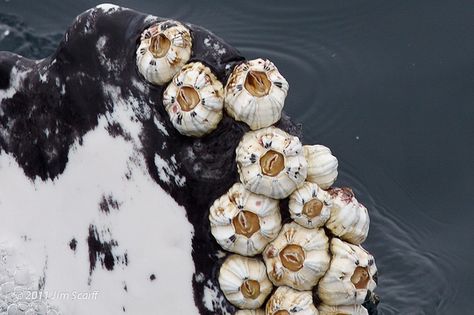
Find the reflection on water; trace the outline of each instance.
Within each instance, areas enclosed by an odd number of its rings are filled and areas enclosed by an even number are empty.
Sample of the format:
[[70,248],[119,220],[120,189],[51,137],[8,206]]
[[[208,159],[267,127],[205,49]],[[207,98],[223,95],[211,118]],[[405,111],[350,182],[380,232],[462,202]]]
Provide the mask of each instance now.
[[[302,122],[306,143],[320,143],[329,146],[340,160],[341,171],[337,185],[353,187],[358,199],[366,205],[371,215],[371,229],[365,247],[376,256],[379,273],[378,293],[382,300],[379,308],[381,314],[453,314],[467,311],[473,286],[468,260],[472,260],[472,234],[473,211],[466,206],[474,201],[470,189],[474,172],[472,165],[454,166],[472,153],[474,133],[472,121],[474,117],[472,84],[474,71],[472,60],[473,41],[467,37],[472,26],[467,10],[438,1],[412,3],[395,1],[307,2],[292,3],[277,1],[267,5],[254,1],[229,2],[217,5],[211,1],[168,3],[145,0],[136,2],[120,0],[116,3],[157,15],[170,17],[201,25],[210,29],[236,47],[249,58],[266,57],[273,60],[291,84],[286,109],[297,122]],[[62,1],[59,8],[53,0],[32,4],[27,12],[22,4],[0,3],[0,48],[36,58],[43,57],[53,52],[66,26],[78,13],[94,5],[95,1]],[[43,15],[39,13],[45,6],[51,9]],[[42,16],[49,21],[46,27]]]

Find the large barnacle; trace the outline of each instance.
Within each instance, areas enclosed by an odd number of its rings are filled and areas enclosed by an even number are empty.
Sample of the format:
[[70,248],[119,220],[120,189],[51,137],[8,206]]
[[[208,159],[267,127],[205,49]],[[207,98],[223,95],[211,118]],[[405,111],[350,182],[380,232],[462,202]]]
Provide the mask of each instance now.
[[334,183],[337,178],[338,174],[338,161],[336,157],[332,155],[330,149],[322,145],[304,145],[304,154],[308,164],[307,181],[309,181],[318,184],[319,187],[326,189],[330,187]]
[[298,291],[286,286],[280,286],[270,298],[266,306],[266,315],[318,315],[318,311],[314,305],[311,291]]

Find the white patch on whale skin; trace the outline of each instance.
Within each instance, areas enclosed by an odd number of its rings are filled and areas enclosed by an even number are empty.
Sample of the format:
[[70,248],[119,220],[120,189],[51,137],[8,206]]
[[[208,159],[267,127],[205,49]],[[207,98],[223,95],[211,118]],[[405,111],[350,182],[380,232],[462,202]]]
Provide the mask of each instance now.
[[0,115],[2,115],[3,114],[2,103],[4,100],[12,98],[17,92],[20,87],[27,76],[31,71],[32,70],[28,70],[24,71],[19,69],[15,66],[11,69],[10,76],[10,81],[9,86],[8,88],[4,90],[0,90]]
[[205,307],[210,311],[220,310],[224,313],[221,314],[226,315],[232,315],[222,306],[225,305],[225,299],[220,290],[219,288],[215,286],[208,280],[204,288],[204,292],[203,301]]
[[[4,241],[10,244],[25,257],[24,262],[36,276],[45,278],[44,292],[51,294],[64,292],[70,295],[60,299],[50,299],[49,303],[57,306],[63,314],[73,315],[92,314],[123,314],[122,307],[130,314],[198,314],[193,298],[192,283],[194,265],[191,257],[193,228],[187,219],[185,209],[178,205],[147,173],[143,159],[137,152],[137,145],[120,137],[113,138],[106,130],[108,117],[103,116],[95,129],[84,135],[82,145],[76,144],[69,154],[69,159],[64,173],[54,180],[31,180],[26,176],[13,157],[4,153],[0,153],[0,242]],[[127,252],[128,264],[116,262],[113,271],[104,270],[99,260],[90,275],[89,252],[87,240],[91,224],[101,235],[101,241],[112,239],[117,242],[112,251],[115,257]],[[99,204],[103,197],[109,195],[119,201],[119,209],[107,213],[100,211]],[[73,293],[98,291],[97,296],[85,300],[73,299]],[[131,113],[118,106],[114,108],[113,119],[128,118]],[[131,120],[123,119],[128,122],[127,131],[134,128],[132,139],[136,137],[138,128]],[[73,238],[77,241],[76,250],[72,250],[69,245]],[[156,275],[156,280],[150,281],[150,274]],[[132,174],[128,180],[124,173]]]
[[122,8],[116,5],[107,3],[103,3],[105,4],[100,4],[95,7],[95,9],[101,9],[104,13],[109,14],[113,13],[117,11],[122,10]]

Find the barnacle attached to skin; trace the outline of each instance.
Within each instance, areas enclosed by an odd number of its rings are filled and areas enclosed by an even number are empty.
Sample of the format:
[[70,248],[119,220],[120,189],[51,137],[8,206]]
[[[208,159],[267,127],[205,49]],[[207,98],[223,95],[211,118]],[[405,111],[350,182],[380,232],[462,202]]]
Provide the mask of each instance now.
[[325,273],[329,266],[330,258],[328,249],[329,245],[328,238],[322,229],[307,229],[293,222],[284,225],[280,233],[276,239],[268,245],[263,254],[263,258],[266,264],[268,276],[274,285],[280,286],[284,285],[299,290],[311,290]]
[[331,306],[323,304],[322,304],[318,306],[319,314],[322,315],[368,315],[368,312],[366,308],[361,305],[351,305]]
[[237,121],[242,121],[249,125],[252,130],[255,130],[273,125],[281,118],[281,114],[284,103],[289,87],[288,83],[271,61],[262,59],[257,59],[246,61],[235,67],[231,75],[225,88],[225,106],[227,113]]
[[338,174],[338,161],[336,157],[332,155],[330,149],[322,145],[304,145],[304,154],[308,164],[308,170],[307,181],[309,181],[318,184],[319,187],[326,189],[330,187],[334,183],[337,178]]
[[286,286],[280,286],[270,298],[267,303],[266,308],[265,315],[319,315],[318,311],[313,303],[312,293],[309,291],[298,291]]
[[318,293],[319,297],[324,304],[331,305],[350,305],[363,303],[369,291],[371,292],[375,289],[376,285],[375,279],[377,270],[373,256],[371,255],[360,246],[353,245],[336,238],[332,238],[330,247],[332,255],[330,267],[318,284]]
[[240,183],[235,183],[227,193],[215,201],[211,207],[209,216],[211,228],[211,232],[219,244],[226,250],[246,256],[252,256],[261,253],[269,242],[276,238],[281,228],[281,217],[278,201],[262,195],[258,195],[246,190],[244,186]]
[[234,314],[237,315],[265,315],[265,311],[262,309],[256,309],[254,310],[239,310]]
[[254,258],[250,258],[237,255],[231,255],[224,262],[220,269],[218,280],[222,291],[229,302],[242,309],[254,309],[258,308],[263,304],[267,297],[271,292],[273,287],[267,276],[265,266],[260,260]]
[[223,114],[223,88],[220,82],[207,66],[199,62],[195,62],[186,65],[176,74],[164,92],[163,97],[163,103],[174,127],[183,135],[199,137],[204,135],[214,130],[222,118]]
[[307,164],[303,154],[302,144],[298,138],[287,133],[280,129],[273,127],[269,127],[260,130],[247,132],[242,139],[236,150],[236,159],[241,181],[247,189],[258,194],[262,194],[275,199],[282,199],[287,197],[299,186],[304,182],[307,172]]
[[290,195],[289,204],[289,209],[291,217],[295,222],[307,228],[322,227],[330,217],[332,202],[329,194],[314,183],[306,182],[299,188]]
[[171,80],[176,73],[189,61],[191,55],[192,43],[190,32],[185,26],[176,21],[169,20],[154,25],[147,29],[142,33],[136,53],[136,63],[139,71],[148,82],[158,85],[163,85]]
[[349,188],[332,188],[327,191],[331,196],[333,205],[331,211],[331,215],[329,219],[326,223],[326,226],[333,234],[346,241],[357,245],[362,243],[367,237],[369,229],[370,221],[367,208],[357,201],[352,190]]

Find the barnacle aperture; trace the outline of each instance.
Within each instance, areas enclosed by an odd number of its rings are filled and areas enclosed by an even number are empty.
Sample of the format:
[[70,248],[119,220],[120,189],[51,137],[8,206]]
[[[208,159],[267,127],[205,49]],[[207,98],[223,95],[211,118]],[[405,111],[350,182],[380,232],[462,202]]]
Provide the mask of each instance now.
[[249,299],[256,299],[260,294],[260,285],[258,281],[254,280],[248,280],[244,281],[240,288],[241,292],[242,292],[243,296]]
[[198,93],[195,89],[195,88],[188,86],[184,86],[179,89],[177,96],[177,101],[183,111],[190,111],[195,108],[200,101],[200,97]]
[[149,49],[155,58],[159,58],[164,57],[169,50],[171,45],[171,41],[163,34],[158,34],[150,38],[150,44]]
[[279,254],[282,263],[284,267],[294,272],[298,271],[303,267],[305,259],[305,253],[302,247],[298,245],[292,244],[288,244]]
[[285,161],[284,156],[280,153],[273,150],[270,150],[264,154],[260,159],[260,163],[261,169],[263,174],[273,177],[276,176],[284,169],[285,165]]
[[261,97],[267,95],[269,92],[272,84],[265,72],[257,71],[248,71],[244,85],[244,86],[250,94],[256,97]]
[[354,271],[353,275],[351,277],[351,281],[357,289],[366,289],[370,280],[370,277],[369,272],[367,267],[364,267],[358,266]]
[[304,204],[303,209],[303,214],[310,218],[314,218],[320,215],[324,205],[323,202],[318,199],[314,198]]
[[249,238],[255,233],[260,230],[260,221],[258,217],[255,213],[249,211],[243,210],[236,215],[232,220],[233,225],[237,234],[243,235],[248,238]]

